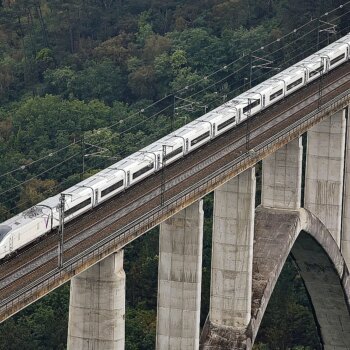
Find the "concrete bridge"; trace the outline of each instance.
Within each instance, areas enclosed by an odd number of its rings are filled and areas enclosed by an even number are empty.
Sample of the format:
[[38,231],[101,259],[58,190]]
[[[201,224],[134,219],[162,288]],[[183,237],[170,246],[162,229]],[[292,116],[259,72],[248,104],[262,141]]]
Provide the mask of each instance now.
[[[202,258],[203,212],[201,200],[195,202],[163,222],[160,227],[157,323],[156,349],[251,349],[276,282],[288,255],[292,254],[303,278],[314,308],[324,349],[350,349],[350,277],[346,262],[350,263],[350,238],[349,223],[350,187],[346,187],[350,162],[350,144],[347,121],[347,110],[342,110],[312,128],[307,135],[304,204],[301,208],[301,193],[303,149],[301,139],[296,138],[262,161],[262,185],[261,206],[255,209],[256,183],[254,167],[244,171],[215,190],[214,195],[210,311],[201,335],[199,326],[200,310]],[[122,250],[72,279],[68,345],[69,349],[124,349],[125,279]]]
[[[258,332],[259,326],[277,280],[288,254],[292,253],[303,277],[316,314],[321,338],[325,349],[350,349],[350,318],[348,309],[350,298],[350,277],[344,258],[350,263],[350,239],[348,207],[350,203],[349,189],[346,184],[350,162],[349,146],[345,109],[314,126],[307,135],[304,208],[301,208],[302,163],[303,149],[300,137],[294,140],[263,160],[262,165],[262,205],[255,211],[255,192],[256,184],[254,167],[241,173],[218,188],[214,192],[214,206],[210,306],[209,314],[201,336],[199,327],[201,286],[203,220],[202,201],[197,201],[174,215],[161,224],[160,235],[158,285],[157,349],[250,349]],[[122,263],[123,253],[119,251],[78,276],[72,279],[68,349],[124,349],[125,278]]]
[[[321,338],[325,349],[350,349],[350,281],[348,268],[350,261],[350,125],[348,121],[348,106],[350,102],[350,65],[346,64],[325,77],[321,97],[319,83],[309,85],[276,106],[256,116],[165,170],[165,193],[160,192],[159,184],[160,174],[156,174],[128,191],[120,198],[111,200],[95,212],[85,215],[67,226],[63,269],[57,269],[54,233],[38,244],[35,249],[8,262],[6,273],[0,268],[1,295],[0,320],[6,318],[68,280],[72,278],[69,322],[68,349],[124,349],[125,317],[125,274],[123,268],[123,246],[156,225],[160,224],[157,324],[156,349],[251,349],[271,294],[288,254],[292,254],[300,270],[315,310]],[[202,197],[214,190],[214,201],[210,308],[206,323],[200,335],[199,323],[200,309],[203,223]],[[261,206],[255,209],[256,187],[255,166],[262,159]],[[307,131],[307,143],[303,150],[300,136]],[[305,174],[301,174],[305,155]],[[160,195],[165,203],[160,205]]]

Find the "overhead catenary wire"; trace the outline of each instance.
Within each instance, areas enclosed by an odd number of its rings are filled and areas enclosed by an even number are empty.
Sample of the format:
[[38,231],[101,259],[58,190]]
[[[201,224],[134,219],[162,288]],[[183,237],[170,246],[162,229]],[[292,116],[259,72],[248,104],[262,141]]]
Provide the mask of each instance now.
[[[241,69],[236,71],[232,73],[231,73],[218,81],[203,89],[187,97],[188,99],[193,97],[206,90],[209,88],[214,86],[224,81],[231,76]],[[283,62],[283,65],[285,65],[292,61],[302,54],[304,54],[308,51],[317,46],[315,44],[307,49],[302,51],[290,58],[286,61]],[[239,92],[242,88],[244,88],[246,84],[244,83],[237,87],[233,90],[228,93],[230,94]],[[256,78],[252,79],[252,83],[260,79],[270,75],[272,73],[269,71]],[[241,68],[245,68],[250,65],[248,64]],[[328,39],[323,39],[322,43],[326,41]],[[297,51],[297,49],[292,51],[292,53],[296,51]],[[201,99],[200,102],[204,103]],[[197,103],[200,101],[196,101]],[[217,98],[220,99],[220,98],[221,97]]]
[[[227,68],[246,57],[245,55],[227,64],[210,74],[205,76],[201,79],[175,92],[178,93],[189,89],[189,87],[196,85],[220,72],[227,70]],[[1,177],[8,175],[28,167],[57,153],[80,142],[80,140],[78,140],[58,150],[51,152],[47,155],[24,166],[21,166],[0,176]],[[259,51],[264,50],[268,47],[295,33],[318,19],[316,18],[306,23],[283,36],[251,52],[251,53],[255,53]],[[122,120],[124,122],[129,119],[144,112],[150,108],[158,104],[173,95],[172,93],[138,111],[135,112]],[[28,180],[26,180],[19,184],[1,193],[6,193],[37,177],[42,175],[69,160],[69,157],[58,164],[44,171]],[[228,76],[221,79],[217,82],[211,84],[207,87],[194,94],[189,96],[189,98],[207,90],[225,80],[237,72],[243,69],[243,67],[241,67],[228,75]],[[350,1],[328,12],[320,17],[328,16],[331,13],[349,4]],[[172,106],[170,103],[168,106],[146,118],[149,119],[161,113]],[[122,134],[127,132],[145,122],[144,120],[119,133]],[[316,30],[314,29],[300,37],[296,38],[293,42],[297,41]],[[266,57],[275,53],[284,48],[282,47],[261,57]],[[106,128],[112,128],[121,123],[120,119],[118,122],[114,123]],[[337,17],[337,20],[350,12],[349,11]],[[241,87],[239,87],[233,91],[238,91]],[[293,45],[290,43],[285,46]]]
[[[240,85],[234,89],[228,92],[227,95],[233,95],[243,90],[241,89],[244,88],[246,84],[242,84]],[[271,71],[269,71],[265,73],[256,78],[252,79],[252,82],[255,82],[270,76],[271,75]],[[299,54],[294,56],[292,57],[288,60],[283,62],[283,65],[287,64],[291,61],[300,56],[300,54],[305,53],[310,50],[310,48],[307,50],[305,50]],[[222,96],[220,96],[210,102],[213,103],[219,100],[222,100]],[[206,103],[203,101],[204,97],[202,99],[198,101],[194,101],[194,103]],[[327,41],[327,39],[322,39],[324,40],[320,43],[323,43]],[[316,44],[312,46],[311,49],[317,46]]]
[[[61,162],[46,170],[41,172],[41,173],[17,184],[6,190],[0,193],[0,196],[9,192],[31,181],[61,165],[68,161],[77,156],[81,156],[81,152],[77,152],[72,156],[67,158]],[[172,105],[168,105],[168,106],[148,117],[144,120],[141,121],[135,125],[125,130],[124,132],[128,132],[136,126],[138,126],[142,124],[147,120],[152,118],[155,116],[160,114],[171,107],[172,107]],[[103,142],[103,141],[94,145],[89,145],[91,146],[85,148],[85,152],[86,151],[104,143]],[[90,170],[94,169],[94,167],[87,167],[84,172],[78,174],[82,175]],[[4,205],[6,203],[14,199],[12,198],[8,199],[8,200],[0,202],[0,204]],[[47,189],[48,192],[51,189]],[[59,186],[54,186],[57,187]]]

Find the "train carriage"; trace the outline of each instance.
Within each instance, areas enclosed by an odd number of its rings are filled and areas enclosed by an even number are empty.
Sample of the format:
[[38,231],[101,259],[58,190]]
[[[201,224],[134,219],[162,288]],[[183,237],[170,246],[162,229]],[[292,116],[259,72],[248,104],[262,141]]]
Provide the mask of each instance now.
[[307,78],[307,74],[308,72],[306,68],[304,67],[291,67],[287,69],[278,74],[271,78],[271,82],[274,83],[278,81],[283,82],[284,84],[284,96],[287,96],[297,90],[302,86],[304,85]]
[[86,186],[84,182],[76,185],[64,191],[63,193],[65,197],[64,214],[65,220],[70,220],[93,208],[95,201],[95,194],[92,188]]
[[151,174],[155,172],[155,163],[154,159],[150,156],[146,154],[142,153],[135,153],[119,163],[118,168],[125,172],[126,180],[126,188],[132,185],[135,183],[140,181]]
[[338,66],[348,60],[349,54],[349,44],[343,43],[337,43],[337,42],[328,46],[322,50],[318,53],[321,57],[325,57],[327,62],[327,71],[332,69]]

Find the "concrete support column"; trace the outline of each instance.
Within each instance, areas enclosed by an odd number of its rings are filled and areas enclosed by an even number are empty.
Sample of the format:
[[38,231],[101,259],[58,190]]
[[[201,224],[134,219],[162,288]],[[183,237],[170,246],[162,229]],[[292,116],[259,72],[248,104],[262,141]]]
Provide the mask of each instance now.
[[[346,149],[345,170],[344,175],[345,173],[344,186],[344,191],[343,202],[344,200],[343,209],[343,223],[341,241],[341,251],[346,263],[349,270],[350,270],[350,127],[349,116],[348,114],[347,125],[347,130]],[[348,107],[348,113],[350,107]]]
[[158,283],[158,304],[156,350],[187,350],[198,349],[199,345],[200,310],[202,266],[203,215],[202,200],[186,208],[161,224],[160,229],[159,258]]
[[214,197],[214,207],[212,249],[211,283],[210,306],[210,311],[209,315],[210,323],[214,324],[234,327],[235,329],[244,328],[248,325],[251,315],[252,269],[254,227],[255,199],[255,167],[240,174],[216,190]]
[[111,255],[82,273],[71,279],[70,301],[67,350],[124,350],[125,336],[125,273],[123,269],[123,250]]
[[292,141],[271,155],[265,158],[262,163],[262,206],[281,209],[289,209],[296,210],[300,208],[301,202],[301,187],[302,165],[302,154],[303,150],[301,137]]
[[343,184],[344,161],[345,141],[345,114],[343,110],[336,113],[331,117],[324,120],[315,126],[308,132],[307,143],[306,173],[305,186],[305,195],[304,206],[318,217],[328,229],[340,248]]

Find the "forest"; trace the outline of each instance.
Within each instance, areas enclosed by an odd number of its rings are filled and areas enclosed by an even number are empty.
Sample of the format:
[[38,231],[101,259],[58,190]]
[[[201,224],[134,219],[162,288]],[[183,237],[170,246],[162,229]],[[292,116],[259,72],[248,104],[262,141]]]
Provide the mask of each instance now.
[[[0,0],[0,222],[63,190],[194,119],[342,36],[349,31],[350,3],[338,0],[70,0]],[[291,258],[286,263],[263,321],[255,349],[321,349],[316,326],[303,283]],[[154,229],[125,249],[125,267],[127,282],[126,350],[154,349],[155,339],[158,254],[158,231]],[[68,283],[0,325],[0,349],[66,349],[69,288]],[[202,325],[206,317],[209,303],[212,195],[205,197],[205,222],[203,264]]]

